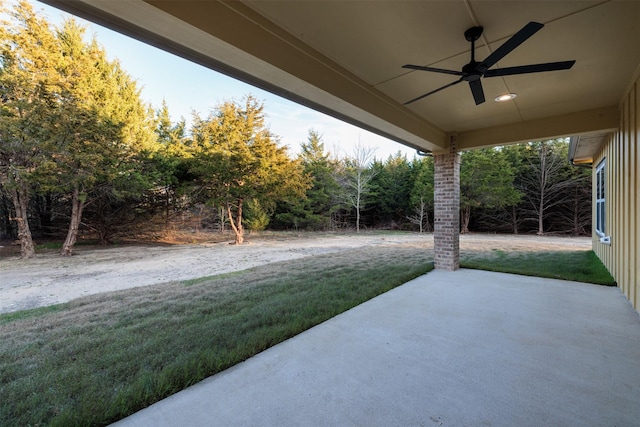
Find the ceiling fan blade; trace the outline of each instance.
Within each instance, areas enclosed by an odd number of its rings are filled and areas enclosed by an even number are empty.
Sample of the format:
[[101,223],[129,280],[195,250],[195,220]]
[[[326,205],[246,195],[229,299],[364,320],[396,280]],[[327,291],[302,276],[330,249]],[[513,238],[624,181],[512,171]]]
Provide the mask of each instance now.
[[422,66],[407,64],[408,65],[403,65],[402,68],[409,69],[434,72],[462,76],[463,74],[462,72],[458,71],[443,69],[431,67]]
[[534,22],[530,22],[498,48],[481,63],[480,62],[479,67],[483,67],[485,71],[495,64],[525,41],[539,30],[544,27],[544,24]]
[[480,79],[476,79],[478,80],[469,81],[469,85],[475,101],[476,106],[485,102],[485,97],[482,85]]
[[575,63],[575,59],[570,61],[566,61],[549,63],[526,65],[523,66],[507,67],[499,69],[489,70],[484,73],[484,77],[506,76],[511,75],[533,73],[550,71],[565,70],[570,69]]
[[460,79],[448,84],[441,87],[425,94],[406,102],[402,105],[407,105],[440,91],[447,88],[457,84],[461,82],[463,78],[460,78]]

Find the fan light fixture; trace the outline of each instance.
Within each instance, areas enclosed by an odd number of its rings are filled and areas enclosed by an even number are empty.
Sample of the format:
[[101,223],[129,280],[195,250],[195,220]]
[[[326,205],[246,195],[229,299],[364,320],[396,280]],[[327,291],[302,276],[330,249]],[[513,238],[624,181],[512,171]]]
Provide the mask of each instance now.
[[[530,22],[479,63],[475,59],[475,43],[481,36],[484,28],[480,26],[469,28],[464,34],[465,39],[471,43],[471,59],[469,63],[463,66],[461,71],[409,64],[403,65],[401,68],[447,74],[458,76],[458,80],[454,81],[404,103],[405,106],[445,89],[463,82],[468,82],[475,104],[479,105],[485,102],[485,96],[481,81],[485,78],[564,70],[568,70],[575,64],[575,60],[508,67],[497,69],[491,69],[492,66],[499,62],[507,55],[544,27],[544,23]],[[506,99],[495,99],[502,101],[514,98],[515,94],[508,94]]]
[[514,99],[517,95],[514,93],[506,93],[495,98],[495,101],[498,102],[502,102]]

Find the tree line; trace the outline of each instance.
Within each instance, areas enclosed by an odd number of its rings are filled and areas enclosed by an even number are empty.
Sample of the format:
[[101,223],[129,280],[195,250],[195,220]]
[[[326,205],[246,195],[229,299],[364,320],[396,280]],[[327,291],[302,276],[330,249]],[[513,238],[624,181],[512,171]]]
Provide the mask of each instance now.
[[[232,230],[237,244],[243,242],[245,229],[326,230],[376,228],[431,231],[433,222],[433,158],[424,157],[407,158],[399,154],[380,161],[374,151],[362,146],[340,159],[326,151],[321,134],[311,129],[297,156],[292,156],[269,130],[262,103],[251,96],[222,103],[205,116],[194,113],[189,126],[183,118],[173,123],[166,103],[156,109],[142,102],[138,86],[117,61],[111,61],[96,40],[84,41],[84,28],[71,18],[58,27],[52,26],[24,0],[5,12],[0,34],[0,239],[19,239],[23,258],[35,255],[34,237],[47,239],[64,238],[61,255],[70,255],[80,232],[106,244],[116,237],[165,232],[177,228]],[[461,232],[480,231],[587,234],[591,221],[590,172],[567,164],[567,141],[547,141],[461,153]]]
[[[562,139],[474,150],[460,153],[461,232],[487,232],[586,235],[591,231],[591,169],[573,167],[568,161],[568,141]],[[434,157],[415,157],[410,160],[399,153],[384,160],[375,159],[370,151],[357,146],[352,155],[341,159],[333,158],[325,151],[319,133],[310,130],[308,141],[302,144],[301,158],[305,173],[312,177],[313,187],[307,190],[305,199],[282,205],[272,218],[272,226],[278,228],[332,230],[343,228],[361,228],[433,231],[434,217]]]

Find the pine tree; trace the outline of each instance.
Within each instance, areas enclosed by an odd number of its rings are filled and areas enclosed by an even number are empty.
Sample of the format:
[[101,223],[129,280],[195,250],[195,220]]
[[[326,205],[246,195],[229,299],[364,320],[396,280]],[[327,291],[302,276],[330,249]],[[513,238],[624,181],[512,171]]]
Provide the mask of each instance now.
[[426,228],[426,231],[432,231],[432,226],[429,220],[429,216],[434,207],[434,166],[433,157],[423,157],[425,158],[415,160],[412,163],[413,175],[414,177],[410,195],[410,203],[413,208],[413,214],[407,217],[413,223],[419,225],[419,232],[422,233]]
[[460,177],[461,233],[469,233],[469,225],[472,209],[483,208],[498,208],[515,205],[519,202],[521,195],[513,186],[515,172],[499,148],[473,150],[462,153]]
[[158,145],[152,156],[152,160],[154,172],[157,176],[155,180],[161,188],[164,204],[164,212],[165,230],[168,229],[172,210],[177,210],[178,193],[178,187],[187,167],[186,160],[188,153],[186,146],[186,124],[183,117],[175,125],[171,120],[168,104],[164,100],[161,107],[155,113],[156,124],[155,129]]
[[45,19],[37,15],[30,4],[23,0],[16,4],[8,14],[12,20],[2,22],[0,29],[0,99],[2,103],[0,113],[0,184],[13,203],[21,248],[22,258],[30,258],[36,255],[29,225],[28,208],[30,197],[38,182],[36,171],[47,157],[43,150],[42,144],[49,136],[47,127],[43,125],[60,103],[60,81],[58,71],[62,61],[58,43],[54,33]]
[[86,206],[101,197],[122,198],[127,194],[138,194],[151,184],[143,170],[143,159],[155,149],[152,119],[149,110],[140,100],[140,93],[135,82],[120,66],[117,61],[109,61],[105,52],[94,39],[87,43],[83,41],[84,30],[74,19],[66,20],[57,34],[64,60],[60,73],[62,78],[61,102],[50,122],[50,136],[48,149],[52,157],[50,185],[58,191],[69,194],[71,206],[70,222],[66,238],[61,251],[61,255],[71,255]]
[[310,178],[310,185],[306,191],[306,196],[278,204],[276,218],[280,226],[315,230],[328,229],[331,225],[331,215],[337,207],[336,202],[339,186],[335,178],[336,163],[325,150],[321,135],[316,130],[309,130],[307,142],[301,143],[301,151],[299,158],[303,167],[303,173]]
[[268,211],[273,211],[278,200],[286,200],[293,197],[304,197],[308,182],[299,160],[292,160],[287,156],[286,148],[278,146],[265,123],[263,107],[253,96],[247,96],[240,102],[226,102],[221,105],[204,120],[195,114],[192,132],[191,165],[189,169],[196,179],[196,192],[216,206],[223,206],[227,212],[230,225],[234,232],[236,245],[244,242],[243,210],[245,201],[252,200]]
[[375,223],[385,226],[390,226],[397,225],[398,221],[403,221],[411,211],[410,204],[410,196],[412,184],[411,170],[411,166],[406,157],[400,151],[394,155],[390,155],[385,162],[375,161],[372,167],[377,172],[371,182],[372,190],[371,201],[368,207],[375,214]]

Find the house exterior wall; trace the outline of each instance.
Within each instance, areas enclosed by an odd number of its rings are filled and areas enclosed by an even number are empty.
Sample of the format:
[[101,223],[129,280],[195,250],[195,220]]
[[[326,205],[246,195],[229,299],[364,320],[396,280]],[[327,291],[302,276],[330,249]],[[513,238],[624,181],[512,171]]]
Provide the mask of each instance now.
[[[640,119],[640,78],[637,74],[620,105],[621,118],[619,131],[610,138],[609,142],[604,145],[593,162],[594,184],[597,166],[606,158],[605,181],[605,235],[611,238],[610,244],[601,242],[601,236],[593,230],[593,249],[615,279],[624,294],[636,310],[640,312],[640,223],[639,219],[640,197]],[[596,185],[594,185],[593,202],[593,216],[595,224],[596,212]]]

